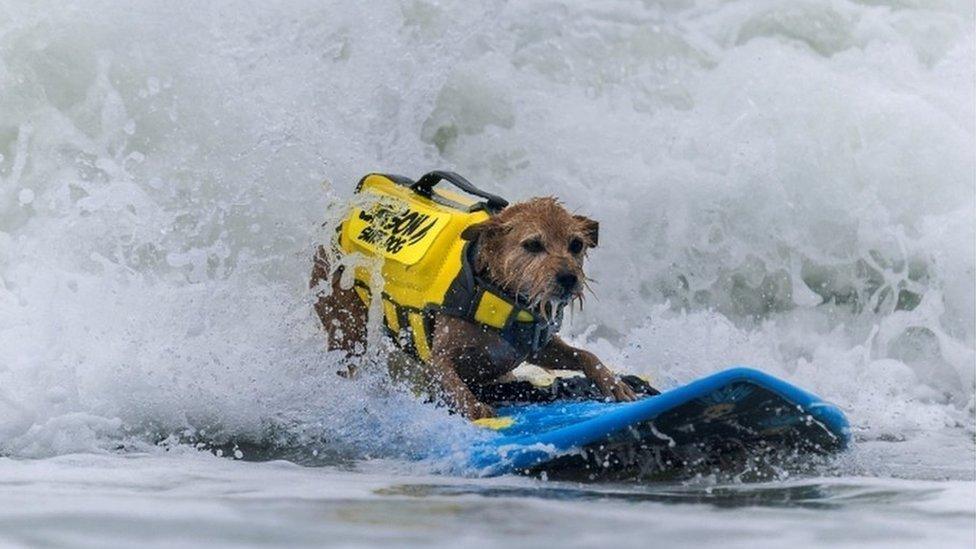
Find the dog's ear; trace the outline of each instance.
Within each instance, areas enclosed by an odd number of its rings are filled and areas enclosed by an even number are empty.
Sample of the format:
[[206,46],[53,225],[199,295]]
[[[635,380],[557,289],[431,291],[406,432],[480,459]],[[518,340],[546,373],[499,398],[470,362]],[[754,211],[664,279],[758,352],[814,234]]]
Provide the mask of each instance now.
[[480,238],[484,238],[499,234],[504,231],[504,225],[493,217],[485,221],[467,227],[461,234],[461,240],[474,241]]
[[580,223],[587,238],[587,245],[590,247],[596,247],[598,243],[599,227],[599,223],[596,221],[581,215],[574,215],[574,218]]

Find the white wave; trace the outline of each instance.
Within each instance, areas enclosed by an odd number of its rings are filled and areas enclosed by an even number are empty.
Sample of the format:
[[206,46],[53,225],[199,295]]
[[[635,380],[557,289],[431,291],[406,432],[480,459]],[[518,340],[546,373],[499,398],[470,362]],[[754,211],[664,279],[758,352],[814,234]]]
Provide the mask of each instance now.
[[305,442],[347,455],[408,455],[436,435],[443,443],[469,436],[461,423],[381,384],[346,384],[334,376],[335,359],[324,352],[306,287],[312,246],[329,238],[320,225],[363,173],[382,170],[416,176],[431,168],[451,168],[510,199],[550,193],[601,221],[601,247],[590,256],[596,294],[567,328],[625,369],[654,372],[671,385],[734,363],[749,363],[800,383],[843,405],[864,437],[919,437],[926,432],[972,433],[974,337],[974,139],[973,8],[966,2],[701,2],[501,3],[254,3],[0,3],[0,453],[34,456],[117,447],[167,438]]

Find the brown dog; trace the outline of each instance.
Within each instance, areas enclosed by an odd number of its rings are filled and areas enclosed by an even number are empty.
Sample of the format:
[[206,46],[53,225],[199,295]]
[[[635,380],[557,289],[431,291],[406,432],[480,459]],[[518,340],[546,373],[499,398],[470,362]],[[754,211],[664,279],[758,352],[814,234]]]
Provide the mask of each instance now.
[[[587,279],[583,271],[586,251],[597,244],[598,223],[590,219],[570,213],[553,198],[536,198],[507,207],[487,221],[467,227],[461,238],[478,243],[474,264],[477,273],[509,293],[522,296],[543,314],[576,301],[581,303]],[[578,370],[594,381],[604,395],[623,401],[636,400],[636,393],[618,378],[592,353],[570,346],[557,336],[553,336],[546,346],[534,353],[520,352],[492,330],[468,320],[437,312],[434,321],[431,361],[417,365],[442,399],[453,409],[473,419],[495,416],[495,411],[475,397],[469,386],[493,382],[526,360],[543,368]],[[311,288],[330,280],[331,292],[319,296],[315,308],[327,332],[329,348],[345,350],[349,355],[362,355],[366,345],[367,309],[351,287],[343,288],[340,282],[342,267],[332,272],[324,249],[320,248],[312,271]]]

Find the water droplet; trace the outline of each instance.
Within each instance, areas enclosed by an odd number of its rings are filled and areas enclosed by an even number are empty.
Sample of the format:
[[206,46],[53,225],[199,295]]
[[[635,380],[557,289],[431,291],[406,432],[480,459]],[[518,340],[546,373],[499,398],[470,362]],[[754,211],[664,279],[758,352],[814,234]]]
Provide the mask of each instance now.
[[18,198],[21,205],[27,205],[32,203],[35,198],[35,194],[33,190],[28,188],[23,188],[19,193]]

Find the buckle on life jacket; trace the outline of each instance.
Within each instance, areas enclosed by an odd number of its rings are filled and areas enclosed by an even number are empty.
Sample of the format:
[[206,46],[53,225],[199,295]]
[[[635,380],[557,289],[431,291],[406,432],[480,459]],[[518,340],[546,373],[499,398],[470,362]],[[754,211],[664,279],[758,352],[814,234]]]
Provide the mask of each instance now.
[[557,310],[554,314],[552,319],[547,321],[541,321],[537,319],[535,326],[532,342],[532,352],[536,353],[548,344],[561,327],[563,315],[563,305],[559,305]]
[[[460,316],[468,318],[482,325],[498,330],[501,336],[505,340],[521,353],[534,354],[546,346],[561,327],[564,305],[559,305],[549,312],[548,319],[539,311],[528,308],[518,296],[511,296],[478,277],[475,277],[475,297],[472,301],[472,306],[469,313]],[[493,303],[490,315],[483,314],[486,303]]]

